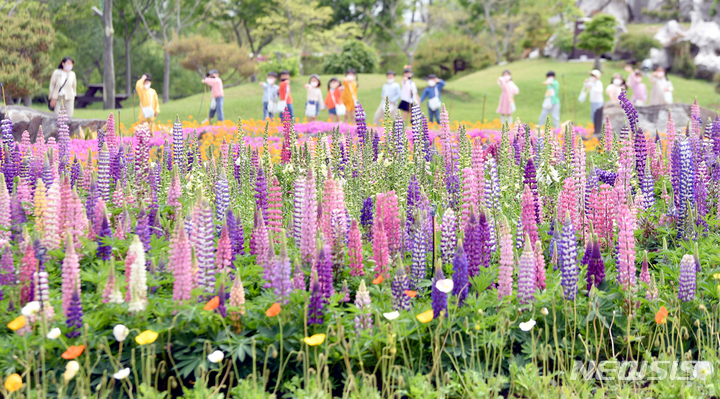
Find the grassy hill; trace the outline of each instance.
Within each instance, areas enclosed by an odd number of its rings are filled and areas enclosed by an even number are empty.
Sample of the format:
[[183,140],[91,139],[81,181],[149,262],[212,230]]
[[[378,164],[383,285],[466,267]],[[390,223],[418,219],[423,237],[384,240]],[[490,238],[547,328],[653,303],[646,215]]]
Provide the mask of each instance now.
[[[462,121],[476,122],[481,120],[483,113],[483,103],[486,94],[485,119],[489,121],[498,118],[496,110],[500,93],[496,80],[504,69],[512,70],[513,79],[521,91],[516,98],[517,112],[513,115],[530,123],[537,123],[544,94],[543,81],[548,70],[554,70],[561,85],[561,120],[573,119],[580,124],[590,123],[588,100],[583,105],[576,101],[583,82],[592,67],[592,63],[573,63],[544,59],[512,62],[503,66],[496,66],[457,78],[449,81],[443,93],[442,98],[450,114],[451,121]],[[235,121],[239,116],[245,119],[258,119],[262,117],[262,88],[256,83],[249,83],[225,90],[225,118]],[[715,92],[713,84],[705,81],[684,79],[674,75],[670,75],[675,88],[674,101],[690,103],[696,98],[702,106],[716,110],[720,101],[720,96]],[[202,119],[206,116],[210,95],[208,90],[200,110],[201,94],[161,104],[159,121],[164,122],[174,120],[176,114],[183,120]],[[358,95],[370,121],[380,102],[380,90],[385,81],[385,76],[381,74],[361,74],[358,79],[359,85]],[[308,80],[307,76],[292,79],[293,96],[296,116],[302,121],[304,114],[305,91],[303,86]],[[101,103],[95,103],[90,108],[75,110],[75,116],[82,118],[107,118],[108,112],[101,109]],[[603,63],[603,85],[609,84],[613,73],[620,72],[626,77],[626,72],[622,71],[623,63]],[[120,113],[120,121],[129,127],[133,120],[133,100],[126,100]],[[323,94],[326,94],[329,75],[321,75]],[[425,81],[416,76],[419,91],[424,89]],[[135,102],[135,118],[140,113],[139,104]],[[328,114],[325,110],[320,117],[325,120]],[[202,116],[198,116],[199,108]]]

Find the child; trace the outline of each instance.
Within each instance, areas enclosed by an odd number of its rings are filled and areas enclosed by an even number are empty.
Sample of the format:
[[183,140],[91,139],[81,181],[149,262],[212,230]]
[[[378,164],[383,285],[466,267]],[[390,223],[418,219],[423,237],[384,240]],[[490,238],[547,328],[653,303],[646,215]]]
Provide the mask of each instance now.
[[[293,99],[291,95],[290,80],[290,74],[288,70],[284,70],[280,72],[280,83],[278,92],[279,94],[279,98],[280,108],[284,108],[282,106],[284,102],[284,104],[290,115],[291,119],[294,119]],[[282,118],[282,113],[279,117]]]
[[343,87],[340,86],[340,81],[334,77],[329,80],[328,86],[328,93],[325,99],[325,104],[328,109],[331,121],[340,123],[340,115],[338,115],[338,106],[344,109],[344,104],[342,102],[342,97]]
[[260,82],[260,86],[263,87],[263,120],[265,120],[269,117],[271,120],[274,116],[275,107],[278,100],[278,93],[279,87],[275,83],[277,79],[278,75],[277,73],[272,71],[267,74],[266,82]]
[[401,101],[398,107],[403,113],[403,120],[407,123],[412,104],[416,102],[420,103],[416,85],[412,80],[413,75],[412,71],[409,67],[404,69],[403,73],[401,93]]
[[502,76],[498,78],[497,82],[501,89],[501,93],[498,107],[496,111],[500,116],[500,122],[504,124],[506,120],[512,121],[512,115],[515,111],[515,107],[514,96],[519,94],[519,89],[512,80],[511,73],[508,69],[502,72]]
[[138,95],[141,107],[140,118],[140,122],[147,122],[149,125],[152,132],[154,120],[159,113],[159,105],[158,96],[155,90],[151,88],[151,75],[147,72],[136,82],[136,91]]
[[215,69],[211,69],[206,78],[201,81],[211,87],[211,93],[215,107],[211,102],[208,120],[212,119],[216,113],[218,122],[224,121],[223,104],[224,96],[223,87],[223,83],[219,76],[219,72]]
[[627,81],[627,85],[633,90],[633,93],[630,100],[634,106],[645,106],[647,101],[647,89],[646,85],[642,81],[642,74],[640,70],[635,70],[633,71],[632,67],[628,65],[624,69],[629,72]]
[[325,108],[324,107],[323,99],[320,87],[320,77],[316,74],[312,74],[309,79],[309,83],[305,85],[307,91],[307,95],[305,111],[306,116],[310,122],[316,121],[320,110]]
[[441,79],[434,74],[430,74],[427,79],[428,81],[428,85],[424,90],[420,100],[421,104],[427,97],[428,101],[429,122],[433,122],[433,118],[437,124],[440,122],[439,117],[440,117],[441,99],[440,97],[442,89],[445,85],[445,81]]
[[374,125],[378,125],[385,114],[386,102],[389,102],[390,119],[394,121],[396,113],[401,91],[400,85],[395,80],[395,72],[391,70],[387,72],[386,77],[387,81],[382,87],[380,104],[374,116],[373,121]]
[[346,72],[345,78],[343,82],[344,89],[342,93],[342,101],[346,109],[345,117],[344,119],[345,123],[355,123],[355,103],[357,99],[357,87],[356,78],[357,78],[355,69],[349,68]]

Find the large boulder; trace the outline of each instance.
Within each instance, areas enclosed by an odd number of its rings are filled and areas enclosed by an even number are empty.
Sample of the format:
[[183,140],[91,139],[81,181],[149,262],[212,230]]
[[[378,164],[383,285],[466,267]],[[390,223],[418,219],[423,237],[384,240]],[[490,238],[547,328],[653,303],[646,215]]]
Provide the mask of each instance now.
[[[27,130],[30,134],[31,143],[35,141],[40,125],[46,140],[52,136],[57,137],[58,127],[57,116],[53,113],[41,111],[32,108],[21,106],[9,106],[7,107],[0,107],[0,119],[9,118],[13,124],[13,134],[16,141],[20,141],[23,131]],[[97,119],[88,119],[70,118],[69,123],[70,133],[71,137],[77,133],[79,129],[96,131],[105,126],[106,121]]]
[[[667,126],[668,112],[671,113],[676,127],[676,131],[681,132],[687,125],[690,119],[690,112],[691,104],[678,103],[673,104],[657,105],[636,107],[639,121],[639,127],[653,135],[655,131],[666,132]],[[607,103],[602,107],[602,121],[608,116],[614,129],[621,129],[626,123],[626,116],[620,106],[615,104]],[[715,112],[701,107],[700,112],[703,121],[715,117]]]
[[668,47],[672,46],[684,38],[687,32],[676,20],[670,20],[652,37],[656,40],[664,47]]
[[576,4],[579,9],[583,12],[585,16],[591,18],[595,15],[601,13],[613,15],[622,26],[621,30],[624,31],[624,27],[630,20],[631,15],[626,0],[578,0]]

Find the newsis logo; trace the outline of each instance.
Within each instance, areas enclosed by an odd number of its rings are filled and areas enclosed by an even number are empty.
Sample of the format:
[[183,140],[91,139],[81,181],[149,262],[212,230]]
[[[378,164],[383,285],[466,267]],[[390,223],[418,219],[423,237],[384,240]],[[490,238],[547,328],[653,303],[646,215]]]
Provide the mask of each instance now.
[[570,380],[575,381],[581,378],[585,380],[618,381],[689,381],[697,379],[704,380],[715,372],[713,365],[710,361],[656,361],[648,362],[607,360],[597,363],[593,361],[587,362],[576,361],[570,375]]

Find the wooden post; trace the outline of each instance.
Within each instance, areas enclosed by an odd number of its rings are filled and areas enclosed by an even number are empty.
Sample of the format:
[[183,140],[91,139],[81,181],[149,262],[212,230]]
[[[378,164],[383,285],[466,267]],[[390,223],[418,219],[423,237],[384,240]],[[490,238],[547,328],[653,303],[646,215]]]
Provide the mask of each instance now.
[[114,35],[112,11],[113,0],[103,0],[103,10],[101,11],[93,6],[93,10],[103,21],[104,38],[103,57],[103,109],[115,109],[115,75],[114,66],[113,43]]
[[481,123],[485,123],[485,114],[486,106],[487,92],[485,92],[484,95],[483,103],[483,107]]

